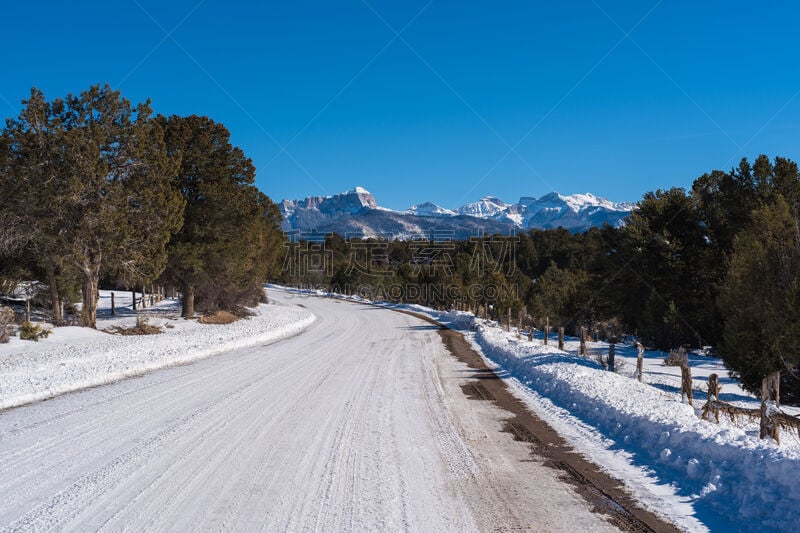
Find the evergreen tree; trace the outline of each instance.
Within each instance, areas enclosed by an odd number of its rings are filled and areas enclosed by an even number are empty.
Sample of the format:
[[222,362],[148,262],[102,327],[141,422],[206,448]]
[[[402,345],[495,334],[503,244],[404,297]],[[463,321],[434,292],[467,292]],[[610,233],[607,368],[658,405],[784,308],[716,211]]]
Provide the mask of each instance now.
[[161,128],[150,119],[149,101],[132,108],[130,102],[108,87],[93,86],[85,92],[47,103],[41,91],[33,89],[18,118],[7,122],[4,134],[9,145],[10,172],[3,179],[3,196],[20,201],[2,206],[5,217],[14,216],[26,221],[26,237],[35,265],[46,272],[53,296],[53,306],[58,307],[58,280],[66,270],[77,269],[82,285],[82,325],[95,328],[99,278],[102,268],[136,279],[157,277],[164,265],[166,243],[171,233],[179,227],[183,201],[168,185],[176,166],[166,153]]
[[790,378],[789,385],[782,393],[796,394],[800,387],[796,375],[800,359],[797,348],[800,344],[800,227],[788,204],[781,195],[776,195],[773,205],[766,205],[754,212],[752,225],[736,237],[730,268],[721,291],[719,303],[724,319],[723,337],[720,352],[726,364],[746,389],[757,394],[760,390],[761,380],[768,374],[781,370]]
[[64,127],[55,111],[63,108],[63,101],[47,102],[41,90],[33,89],[28,100],[23,101],[24,106],[17,120],[8,119],[2,135],[4,149],[0,174],[0,226],[3,235],[0,244],[0,250],[6,258],[6,272],[13,277],[26,277],[30,279],[46,279],[50,289],[52,318],[55,324],[62,323],[59,275],[67,269],[69,250],[61,232],[65,224],[71,223],[65,201],[68,196],[61,188],[64,171]]
[[590,323],[594,317],[592,312],[593,296],[590,289],[588,272],[581,270],[569,270],[560,268],[553,262],[542,276],[537,279],[534,286],[535,304],[531,309],[537,318],[549,317],[552,325],[563,326],[569,331],[574,330],[576,326]]
[[[617,290],[624,322],[637,330],[644,340],[660,348],[667,349],[683,343],[696,344],[714,341],[716,337],[715,316],[713,311],[715,272],[709,265],[713,259],[711,244],[705,227],[693,202],[683,189],[675,188],[646,194],[622,231],[615,253]],[[670,318],[668,322],[663,321],[669,312]]]
[[229,131],[223,126],[206,117],[194,116],[186,117],[157,117],[157,121],[163,126],[169,153],[181,157],[181,164],[173,183],[174,190],[179,191],[186,203],[182,228],[171,239],[168,246],[168,262],[163,278],[179,287],[182,294],[182,316],[193,317],[196,308],[203,310],[229,308],[242,303],[253,304],[263,296],[263,283],[277,263],[281,247],[280,216],[276,205],[254,187],[255,169],[250,159],[238,148],[231,145]]

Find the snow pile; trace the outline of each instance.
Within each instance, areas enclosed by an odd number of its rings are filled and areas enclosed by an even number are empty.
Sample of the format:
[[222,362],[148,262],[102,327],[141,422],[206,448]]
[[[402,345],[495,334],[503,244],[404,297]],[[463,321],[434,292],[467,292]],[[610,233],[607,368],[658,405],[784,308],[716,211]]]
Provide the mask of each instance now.
[[[49,337],[38,342],[25,341],[12,337],[10,343],[0,345],[0,409],[16,406],[84,388],[100,385],[160,368],[187,363],[222,352],[273,341],[298,333],[310,325],[317,317],[301,307],[271,304],[263,304],[257,307],[255,316],[225,325],[207,325],[181,319],[153,318],[150,323],[157,326],[166,326],[162,335],[126,336],[112,335],[86,328],[70,327],[56,328]],[[97,320],[99,328],[117,325],[124,319]],[[166,300],[157,309],[163,311],[176,303]],[[136,320],[130,315],[127,322]]]
[[[800,502],[800,493],[795,487],[800,475],[800,448],[786,444],[779,447],[744,430],[723,422],[719,425],[701,420],[693,408],[681,402],[679,396],[665,393],[650,385],[605,370],[596,362],[543,345],[515,339],[499,328],[490,327],[483,321],[476,321],[475,332],[470,335],[486,357],[542,399],[550,400],[549,419],[559,418],[559,426],[570,423],[573,418],[597,432],[593,442],[617,453],[619,459],[626,457],[631,464],[649,470],[648,475],[660,485],[672,486],[679,502],[690,503],[698,519],[712,528],[738,529],[740,522],[764,530],[789,530],[794,527]],[[664,500],[642,498],[657,512],[663,512]],[[617,464],[601,465],[613,472]],[[580,451],[590,452],[584,444]]]

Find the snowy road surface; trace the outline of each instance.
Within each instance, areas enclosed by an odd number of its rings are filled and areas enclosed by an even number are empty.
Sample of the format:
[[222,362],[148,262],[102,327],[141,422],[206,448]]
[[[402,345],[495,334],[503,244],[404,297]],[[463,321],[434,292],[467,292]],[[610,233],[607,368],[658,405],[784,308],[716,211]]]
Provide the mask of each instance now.
[[186,365],[0,412],[0,530],[130,530],[134,531],[257,530],[411,530],[415,531],[531,529],[553,531],[593,531],[614,529],[551,470],[530,454],[530,449],[501,431],[506,413],[490,403],[466,399],[459,386],[469,380],[470,370],[446,352],[434,327],[412,316],[367,306],[317,298],[301,298],[271,291],[271,297],[304,305],[320,319],[296,338],[223,354]]

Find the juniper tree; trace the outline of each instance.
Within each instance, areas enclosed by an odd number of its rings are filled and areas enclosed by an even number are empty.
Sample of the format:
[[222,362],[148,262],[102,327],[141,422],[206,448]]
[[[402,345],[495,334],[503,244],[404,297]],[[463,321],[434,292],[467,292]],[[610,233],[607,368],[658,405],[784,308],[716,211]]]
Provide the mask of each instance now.
[[74,191],[64,190],[65,156],[65,130],[62,121],[63,99],[47,102],[42,92],[33,88],[29,100],[23,100],[23,107],[18,119],[8,119],[1,137],[5,148],[0,169],[0,251],[7,258],[12,258],[13,275],[46,279],[49,289],[53,321],[58,324],[63,320],[62,311],[63,287],[74,275],[70,272],[69,249],[62,233],[63,228],[72,222],[72,216],[66,202]]
[[41,267],[77,268],[82,284],[82,325],[95,328],[99,278],[102,268],[129,278],[154,278],[162,271],[165,261],[165,247],[170,235],[180,227],[183,199],[169,184],[178,162],[167,155],[160,126],[152,120],[149,101],[132,107],[130,102],[108,86],[97,85],[79,94],[47,102],[41,91],[33,90],[17,120],[8,121],[4,134],[10,139],[11,176],[3,181],[4,193],[20,199],[17,205],[3,208],[29,221],[29,239],[38,249],[36,260]]
[[[782,369],[791,378],[800,364],[797,348],[800,343],[800,231],[797,218],[792,214],[789,204],[779,194],[771,205],[765,205],[753,214],[751,226],[736,237],[730,268],[722,288],[719,303],[725,321],[720,352],[726,364],[747,390],[758,394],[763,377]],[[799,387],[796,375],[789,380],[789,385],[783,393],[795,393]]]
[[168,263],[163,278],[177,286],[182,292],[182,315],[191,318],[196,305],[202,309],[225,308],[241,303],[252,303],[263,294],[263,284],[270,268],[278,262],[277,254],[281,247],[280,216],[276,205],[254,187],[255,167],[242,150],[230,144],[230,134],[226,127],[206,117],[159,116],[157,120],[164,127],[169,153],[182,156],[180,168],[173,182],[173,188],[181,193],[186,202],[182,229],[171,238],[168,248]]

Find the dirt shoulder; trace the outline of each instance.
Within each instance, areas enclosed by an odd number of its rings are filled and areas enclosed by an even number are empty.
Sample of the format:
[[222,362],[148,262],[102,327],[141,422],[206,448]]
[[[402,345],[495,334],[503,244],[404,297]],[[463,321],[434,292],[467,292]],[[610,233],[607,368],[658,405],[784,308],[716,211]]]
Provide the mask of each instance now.
[[504,430],[515,440],[528,443],[531,454],[542,459],[545,465],[560,471],[560,477],[574,486],[577,493],[592,505],[594,511],[608,516],[611,523],[625,531],[636,532],[680,532],[675,526],[643,508],[624,489],[620,481],[601,471],[599,467],[576,453],[572,448],[555,430],[529,410],[524,404],[513,395],[504,382],[484,361],[461,334],[447,328],[429,317],[408,311],[400,311],[439,326],[439,334],[445,346],[451,354],[474,370],[475,379],[463,385],[462,389],[469,398],[479,401],[489,401],[513,415],[506,423]]

